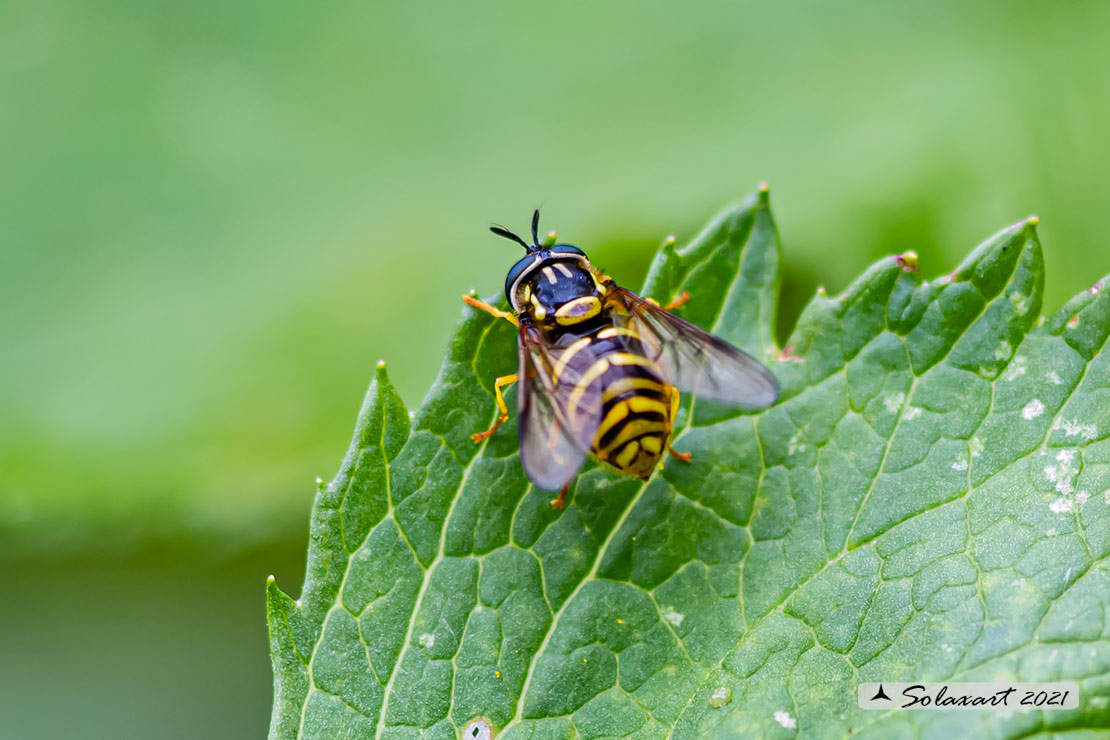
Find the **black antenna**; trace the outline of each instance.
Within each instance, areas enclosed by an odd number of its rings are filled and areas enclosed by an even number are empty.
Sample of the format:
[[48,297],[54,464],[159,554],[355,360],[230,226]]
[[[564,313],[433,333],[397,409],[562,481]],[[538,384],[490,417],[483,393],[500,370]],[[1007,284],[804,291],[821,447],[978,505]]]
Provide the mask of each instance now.
[[533,246],[538,249],[540,246],[538,238],[538,226],[540,213],[539,209],[535,209],[533,215],[531,223],[531,230],[533,241]]
[[533,251],[533,247],[528,244],[520,237],[513,232],[502,226],[491,226],[490,231],[495,234],[504,238],[506,238],[516,242],[525,248],[529,252]]

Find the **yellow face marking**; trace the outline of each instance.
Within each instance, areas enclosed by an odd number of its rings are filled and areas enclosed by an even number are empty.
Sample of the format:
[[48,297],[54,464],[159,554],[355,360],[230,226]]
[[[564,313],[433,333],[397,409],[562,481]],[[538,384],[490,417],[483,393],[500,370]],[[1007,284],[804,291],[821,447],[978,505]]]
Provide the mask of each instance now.
[[608,371],[610,364],[608,360],[604,358],[600,358],[585,372],[572,392],[568,400],[569,410],[573,417],[577,415],[578,405],[589,386],[598,378]]
[[557,323],[564,325],[579,323],[595,316],[600,312],[601,307],[599,298],[592,296],[586,296],[574,299],[559,307],[555,314]]
[[549,282],[554,285],[557,281],[557,279],[554,272],[550,266],[548,266],[543,268],[542,272]]
[[639,339],[639,334],[634,330],[621,327],[610,327],[600,331],[597,336],[602,339],[623,335]]
[[560,356],[553,370],[553,380],[557,382],[562,373],[566,368],[572,357],[591,343],[592,339],[589,337],[584,337],[570,345]]
[[543,321],[546,317],[546,311],[542,304],[538,300],[535,295],[529,295],[529,300],[534,308],[533,313],[535,317],[538,321]]
[[640,438],[639,442],[642,448],[647,452],[653,455],[657,455],[661,453],[662,449],[662,442],[660,437],[656,436],[646,436]]
[[598,440],[602,439],[605,435],[614,426],[628,416],[629,410],[627,403],[623,402],[614,406],[606,415],[599,427],[596,436]]
[[664,403],[658,400],[641,396],[633,396],[626,401],[633,412],[640,413],[658,413],[666,417],[669,408]]
[[568,277],[573,277],[573,274],[565,264],[561,263],[555,263],[554,267],[561,272],[564,276]]
[[637,377],[622,377],[613,382],[605,389],[604,396],[604,400],[608,400],[628,391],[635,390],[644,389],[662,392],[664,388],[661,384],[654,380],[649,378]]
[[635,458],[639,452],[640,444],[636,441],[632,441],[624,447],[614,460],[618,467],[624,468],[628,467]]
[[605,295],[607,291],[605,285],[599,277],[597,271],[590,265],[589,272],[594,283],[598,291],[601,295]]

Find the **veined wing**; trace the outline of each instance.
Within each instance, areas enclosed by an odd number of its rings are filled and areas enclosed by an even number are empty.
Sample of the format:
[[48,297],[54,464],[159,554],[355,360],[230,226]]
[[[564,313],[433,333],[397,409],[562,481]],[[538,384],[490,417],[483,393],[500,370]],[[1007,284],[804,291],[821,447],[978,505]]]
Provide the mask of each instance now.
[[744,352],[655,304],[613,283],[609,283],[611,299],[619,304],[612,312],[615,323],[631,330],[638,336],[644,353],[656,363],[663,378],[681,390],[749,410],[757,410],[777,401],[779,390],[777,380],[764,365]]
[[554,347],[535,326],[522,320],[519,335],[520,362],[518,406],[519,418],[518,436],[522,464],[527,475],[538,488],[557,491],[572,479],[584,462],[599,424],[602,406],[601,376],[605,368],[598,364],[587,337],[566,348]]

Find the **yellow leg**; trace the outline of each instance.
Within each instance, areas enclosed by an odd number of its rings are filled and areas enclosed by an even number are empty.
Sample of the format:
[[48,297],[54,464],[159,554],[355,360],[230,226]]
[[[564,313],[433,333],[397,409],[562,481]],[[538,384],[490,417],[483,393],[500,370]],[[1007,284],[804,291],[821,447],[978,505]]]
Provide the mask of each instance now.
[[667,450],[668,454],[675,459],[687,463],[691,463],[692,453],[689,452],[681,453],[675,450],[672,446],[668,445]]
[[507,405],[503,395],[502,388],[518,381],[518,374],[511,374],[513,375],[498,377],[495,381],[495,395],[497,406],[499,410],[499,415],[490,428],[483,432],[472,434],[471,438],[476,444],[481,442],[494,434],[499,428],[508,418],[509,414]]
[[464,294],[462,298],[464,302],[471,306],[484,311],[498,318],[503,318],[509,321],[515,325],[519,325],[516,316],[509,312],[502,311],[491,305],[469,294]]
[[672,310],[685,304],[690,299],[690,295],[688,291],[684,291],[683,293],[667,305],[663,307],[666,310]]
[[564,508],[567,495],[571,484],[568,483],[562,487],[555,499],[552,499],[550,503],[553,509],[560,510]]
[[[690,298],[688,291],[684,291],[682,294],[665,306],[661,306],[665,310],[671,310],[679,307],[685,304]],[[660,306],[660,304],[653,298],[647,298],[646,301],[656,306]]]

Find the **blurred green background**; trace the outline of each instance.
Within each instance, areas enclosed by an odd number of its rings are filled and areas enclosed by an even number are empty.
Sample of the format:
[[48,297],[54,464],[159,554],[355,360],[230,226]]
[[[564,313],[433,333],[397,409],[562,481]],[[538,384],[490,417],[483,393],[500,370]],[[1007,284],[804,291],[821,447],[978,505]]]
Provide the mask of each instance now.
[[317,476],[330,478],[343,452],[374,363],[383,357],[410,407],[416,407],[436,370],[467,288],[494,295],[517,252],[485,231],[492,220],[523,230],[532,207],[543,205],[543,226],[586,249],[622,283],[638,285],[656,244],[669,233],[688,238],[715,210],[768,180],[785,247],[784,329],[819,282],[836,291],[882,254],[916,249],[927,277],[946,272],[981,238],[1031,213],[1040,214],[1048,268],[1047,305],[1051,309],[1110,269],[1103,232],[1110,148],[1110,5],[1098,2],[754,3],[337,2],[0,0],[0,558],[4,595],[0,611],[0,738],[244,738],[264,734],[271,700],[262,583],[270,571],[294,594],[302,576],[307,517]]

